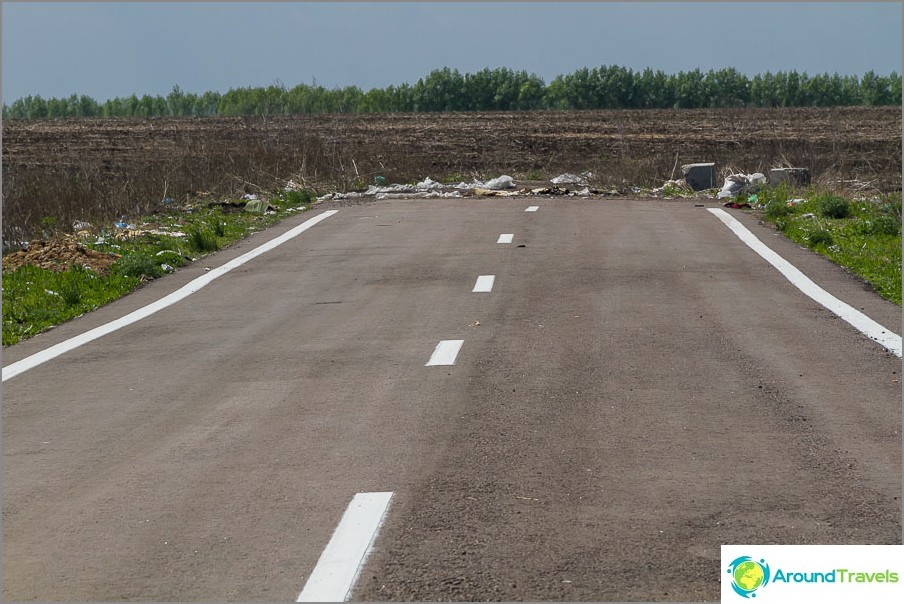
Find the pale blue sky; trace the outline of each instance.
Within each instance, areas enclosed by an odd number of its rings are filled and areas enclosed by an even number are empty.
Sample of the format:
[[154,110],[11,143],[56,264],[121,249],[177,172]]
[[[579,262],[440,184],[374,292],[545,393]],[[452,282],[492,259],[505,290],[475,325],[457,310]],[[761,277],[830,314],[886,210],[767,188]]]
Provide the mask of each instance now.
[[365,90],[415,80],[444,65],[469,73],[489,66],[523,69],[549,80],[581,67],[618,64],[638,70],[648,66],[671,73],[683,70],[735,67],[749,75],[767,71],[790,70],[860,75],[871,69],[883,75],[902,69],[902,3],[385,3],[16,3],[2,2],[2,97],[6,104],[24,95],[61,96],[84,93],[100,100],[133,94],[166,94],[175,84],[192,93],[282,82],[288,87],[315,81],[327,87],[357,85]]

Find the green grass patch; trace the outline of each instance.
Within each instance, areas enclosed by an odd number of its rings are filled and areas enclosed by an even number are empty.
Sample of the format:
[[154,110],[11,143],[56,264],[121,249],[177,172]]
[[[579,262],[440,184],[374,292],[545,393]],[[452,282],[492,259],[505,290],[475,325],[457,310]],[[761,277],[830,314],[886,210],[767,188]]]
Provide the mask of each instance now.
[[9,346],[115,300],[145,283],[206,254],[223,248],[240,239],[308,209],[316,197],[313,191],[276,192],[268,201],[277,211],[262,215],[245,212],[225,212],[217,207],[188,207],[170,210],[166,213],[129,219],[141,230],[152,231],[125,240],[116,236],[119,231],[111,226],[103,229],[96,235],[80,241],[87,247],[98,251],[118,253],[122,256],[113,265],[109,275],[102,275],[76,264],[63,272],[55,272],[33,266],[24,266],[12,272],[4,272],[2,283],[2,345]]
[[758,192],[759,202],[765,219],[773,224],[789,238],[825,256],[866,280],[883,297],[900,305],[902,301],[901,192],[880,196],[867,200],[851,200],[831,193],[810,191],[801,201],[792,200],[786,188],[778,187]]
[[4,274],[2,294],[3,314],[2,342],[5,347],[106,304],[133,290],[139,283],[138,278],[120,275],[102,276],[75,264],[69,271],[55,272],[33,266],[24,266],[10,273]]

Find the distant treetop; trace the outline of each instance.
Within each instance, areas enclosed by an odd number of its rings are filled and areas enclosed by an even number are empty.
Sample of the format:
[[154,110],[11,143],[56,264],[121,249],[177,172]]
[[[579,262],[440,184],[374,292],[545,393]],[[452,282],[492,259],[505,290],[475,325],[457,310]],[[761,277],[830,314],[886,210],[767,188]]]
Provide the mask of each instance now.
[[299,85],[289,89],[282,85],[236,88],[225,92],[185,93],[176,85],[168,95],[116,98],[100,103],[86,95],[47,99],[30,95],[3,106],[3,118],[202,116],[271,115],[326,113],[365,113],[410,112],[682,108],[870,106],[901,104],[901,75],[894,73],[883,77],[870,70],[861,77],[823,74],[811,76],[794,71],[759,74],[751,78],[733,68],[702,72],[698,70],[668,74],[648,68],[642,71],[606,65],[594,68],[581,68],[570,74],[557,76],[548,84],[535,74],[503,68],[485,69],[472,74],[446,68],[435,70],[412,85],[406,83],[363,91],[355,86],[327,89],[317,85]]

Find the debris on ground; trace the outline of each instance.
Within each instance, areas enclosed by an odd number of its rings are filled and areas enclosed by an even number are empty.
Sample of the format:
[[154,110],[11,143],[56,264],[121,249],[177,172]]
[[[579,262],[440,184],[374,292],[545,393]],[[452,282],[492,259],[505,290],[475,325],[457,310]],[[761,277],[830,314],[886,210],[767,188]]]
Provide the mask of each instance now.
[[490,196],[505,197],[516,196],[522,194],[520,191],[508,191],[486,188],[478,187],[473,190],[475,196],[483,197],[484,196]]
[[692,192],[691,186],[684,180],[676,180],[667,180],[661,187],[654,189],[650,192],[654,195],[677,195],[683,197]]
[[723,207],[737,209],[749,209],[752,207],[750,203],[738,203],[733,201],[731,202],[727,202],[723,204]]
[[751,174],[732,174],[725,178],[723,186],[716,198],[721,199],[728,197],[734,198],[740,193],[757,190],[762,186],[766,184],[766,177],[761,173],[755,173]]
[[593,172],[585,172],[580,175],[569,173],[564,173],[550,180],[551,183],[556,185],[565,184],[572,184],[585,186],[589,184],[589,179],[593,177]]
[[455,189],[464,190],[486,189],[493,190],[511,189],[515,187],[514,179],[507,175],[503,175],[483,182],[475,179],[470,183],[461,182],[454,186]]
[[715,162],[709,162],[707,163],[697,163],[682,165],[681,169],[685,182],[692,190],[696,191],[707,190],[716,186]]
[[256,197],[248,202],[244,207],[244,211],[259,214],[264,214],[273,211],[277,209],[267,202],[260,199]]
[[89,249],[75,240],[35,240],[30,242],[27,249],[11,253],[2,258],[2,268],[4,272],[13,271],[24,265],[32,265],[57,272],[67,271],[74,264],[79,264],[101,274],[107,274],[115,261],[121,256],[117,254],[101,252]]

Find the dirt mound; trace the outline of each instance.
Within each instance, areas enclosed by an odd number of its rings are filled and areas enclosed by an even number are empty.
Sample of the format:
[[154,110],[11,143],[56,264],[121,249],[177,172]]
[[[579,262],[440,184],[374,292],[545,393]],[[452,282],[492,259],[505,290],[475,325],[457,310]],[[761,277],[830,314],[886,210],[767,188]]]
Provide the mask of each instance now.
[[83,245],[74,241],[57,241],[35,240],[30,243],[27,250],[22,250],[8,254],[2,260],[2,268],[4,272],[11,272],[24,265],[33,265],[46,269],[58,272],[66,271],[74,263],[79,264],[91,269],[100,274],[108,274],[111,266],[121,255],[111,253],[104,253],[88,249]]

